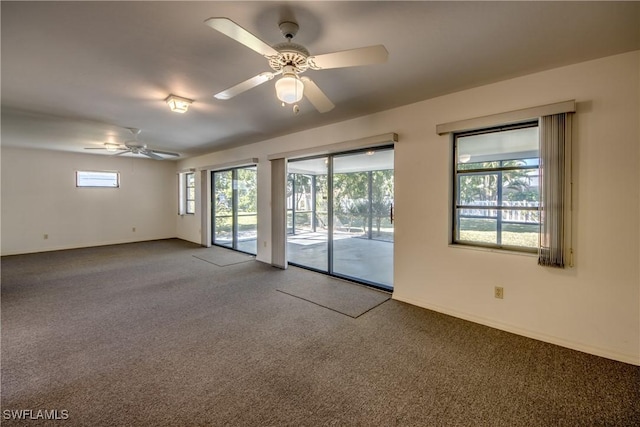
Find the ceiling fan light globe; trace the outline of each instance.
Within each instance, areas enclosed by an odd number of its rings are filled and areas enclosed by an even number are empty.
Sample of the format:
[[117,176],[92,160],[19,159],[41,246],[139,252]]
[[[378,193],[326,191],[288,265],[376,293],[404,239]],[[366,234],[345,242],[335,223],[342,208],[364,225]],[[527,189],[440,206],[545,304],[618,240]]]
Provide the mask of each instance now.
[[275,85],[276,93],[279,100],[288,104],[298,103],[303,97],[304,85],[302,81],[294,75],[285,75],[276,82]]

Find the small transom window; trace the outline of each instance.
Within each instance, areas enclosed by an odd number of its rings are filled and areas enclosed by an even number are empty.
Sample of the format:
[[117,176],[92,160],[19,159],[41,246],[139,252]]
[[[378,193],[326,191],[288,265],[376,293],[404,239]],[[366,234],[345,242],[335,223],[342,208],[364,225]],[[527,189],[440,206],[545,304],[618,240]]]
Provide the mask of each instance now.
[[92,187],[115,188],[119,187],[119,172],[103,171],[76,171],[76,187]]

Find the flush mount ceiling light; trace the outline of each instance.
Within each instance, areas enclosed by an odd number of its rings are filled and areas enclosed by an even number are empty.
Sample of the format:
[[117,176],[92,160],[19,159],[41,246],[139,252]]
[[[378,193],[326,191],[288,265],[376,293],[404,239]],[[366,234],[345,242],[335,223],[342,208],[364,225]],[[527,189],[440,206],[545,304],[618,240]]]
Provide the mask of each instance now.
[[165,100],[169,106],[172,112],[183,113],[187,112],[189,105],[193,103],[193,100],[176,96],[171,94]]
[[470,161],[471,157],[471,155],[467,154],[460,154],[459,157],[459,162],[462,163],[466,163]]

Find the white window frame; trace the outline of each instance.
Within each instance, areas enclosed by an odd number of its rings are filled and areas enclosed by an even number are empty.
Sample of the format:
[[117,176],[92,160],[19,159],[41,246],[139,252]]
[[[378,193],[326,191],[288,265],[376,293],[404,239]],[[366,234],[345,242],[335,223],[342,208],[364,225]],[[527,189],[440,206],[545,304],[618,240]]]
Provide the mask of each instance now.
[[[196,199],[188,199],[188,189],[187,185],[188,181],[187,175],[192,174],[194,177],[194,189],[196,188],[195,179],[195,170],[187,170],[187,171],[178,173],[178,215],[182,216],[187,215],[194,215],[196,208]],[[194,201],[194,207],[193,212],[189,211],[188,206],[189,201]]]
[[120,173],[117,171],[101,171],[77,170],[75,174],[75,184],[77,188],[120,188]]
[[[452,191],[451,217],[452,224],[450,242],[455,245],[460,245],[512,251],[537,253],[539,243],[535,247],[507,245],[502,242],[502,212],[510,210],[528,210],[540,212],[540,207],[514,208],[503,206],[500,188],[498,190],[498,198],[496,206],[478,207],[474,206],[477,210],[496,211],[496,236],[497,240],[495,244],[463,239],[459,239],[459,209],[472,208],[459,202],[460,191],[459,180],[461,176],[484,175],[497,175],[501,179],[502,173],[515,168],[501,166],[490,168],[473,169],[468,171],[458,169],[459,154],[458,149],[458,138],[475,134],[486,134],[499,133],[504,131],[534,127],[539,128],[538,120],[530,120],[523,123],[495,126],[457,132],[452,133],[453,144]],[[539,165],[535,167],[530,166],[517,168],[518,170],[523,169],[539,170]],[[538,243],[539,242],[539,222],[534,224],[538,226]],[[498,187],[503,186],[500,181]]]
[[[184,193],[185,215],[194,215],[196,210],[196,198],[195,194],[196,190],[196,182],[195,172],[189,172],[184,174]],[[192,199],[189,198],[189,191],[190,187],[194,189],[194,198]],[[193,176],[193,187],[189,186],[189,175]],[[193,209],[189,209],[189,203],[193,201]]]

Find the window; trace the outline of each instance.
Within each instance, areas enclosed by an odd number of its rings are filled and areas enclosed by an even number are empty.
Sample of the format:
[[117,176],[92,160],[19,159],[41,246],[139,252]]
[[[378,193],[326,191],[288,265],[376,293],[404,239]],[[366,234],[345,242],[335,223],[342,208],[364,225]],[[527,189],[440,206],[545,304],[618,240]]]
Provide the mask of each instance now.
[[539,149],[538,120],[516,125],[463,132],[454,134],[454,170],[453,243],[535,252],[539,244],[540,217],[539,174]]
[[185,214],[195,214],[195,173],[185,173]]
[[119,188],[119,172],[101,171],[76,171],[76,187],[91,187],[114,188]]
[[178,174],[178,215],[195,214],[195,206],[196,202],[195,197],[195,172],[182,172]]

